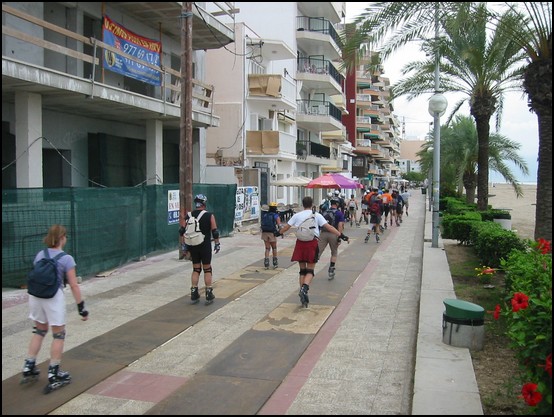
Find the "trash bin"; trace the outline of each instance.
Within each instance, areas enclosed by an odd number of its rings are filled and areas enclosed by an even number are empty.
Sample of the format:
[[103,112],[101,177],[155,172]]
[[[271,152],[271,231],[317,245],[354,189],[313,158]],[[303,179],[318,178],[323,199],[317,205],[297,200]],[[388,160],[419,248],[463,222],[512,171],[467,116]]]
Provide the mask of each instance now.
[[465,347],[477,351],[482,350],[484,343],[484,308],[474,303],[456,299],[443,299],[446,310],[443,314],[443,323],[442,327],[443,335],[443,343],[457,347]]
[[427,192],[427,188],[426,187],[422,187],[421,190],[421,192],[424,196]]

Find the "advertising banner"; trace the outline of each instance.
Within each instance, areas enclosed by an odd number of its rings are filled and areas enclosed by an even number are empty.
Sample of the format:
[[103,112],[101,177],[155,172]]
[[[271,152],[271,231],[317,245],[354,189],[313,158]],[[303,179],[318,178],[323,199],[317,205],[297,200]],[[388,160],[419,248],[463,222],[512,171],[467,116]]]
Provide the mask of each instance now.
[[[143,37],[132,32],[110,19],[108,16],[103,16],[103,42],[121,51],[134,57],[139,61],[143,61],[152,65],[160,67],[161,42]],[[159,86],[161,83],[161,72],[141,64],[141,63],[120,55],[105,49],[103,56],[104,68],[109,70],[140,81]]]

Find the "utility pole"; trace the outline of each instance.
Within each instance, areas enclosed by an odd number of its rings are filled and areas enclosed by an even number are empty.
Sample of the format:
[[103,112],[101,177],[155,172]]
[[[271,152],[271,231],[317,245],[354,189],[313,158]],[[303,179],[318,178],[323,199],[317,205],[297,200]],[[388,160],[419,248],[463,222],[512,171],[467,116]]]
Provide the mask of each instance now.
[[192,2],[183,2],[181,16],[181,67],[180,71],[181,79],[181,102],[179,151],[180,155],[179,164],[179,186],[180,208],[180,222],[183,226],[186,213],[192,209],[192,185],[193,179],[192,160],[192,64]]

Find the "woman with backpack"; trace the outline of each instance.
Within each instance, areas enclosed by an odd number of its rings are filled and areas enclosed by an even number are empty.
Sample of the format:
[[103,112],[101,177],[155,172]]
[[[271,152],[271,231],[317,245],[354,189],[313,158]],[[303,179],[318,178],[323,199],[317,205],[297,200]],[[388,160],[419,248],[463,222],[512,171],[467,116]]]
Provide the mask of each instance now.
[[302,200],[303,210],[293,215],[291,219],[285,224],[277,236],[286,233],[292,226],[297,228],[296,234],[297,238],[291,260],[293,262],[298,261],[300,270],[299,273],[299,280],[300,288],[299,295],[302,306],[307,307],[309,302],[308,294],[309,286],[315,274],[314,269],[319,257],[318,240],[322,227],[342,240],[348,241],[348,237],[329,224],[323,216],[313,208],[313,199],[309,196],[305,196]]
[[[73,257],[69,254],[65,254],[57,260],[58,282],[58,290],[52,298],[42,298],[29,294],[29,318],[34,321],[33,330],[33,335],[29,344],[27,358],[24,363],[22,384],[38,378],[40,371],[36,366],[36,359],[39,353],[44,339],[50,326],[52,331],[52,341],[50,349],[50,358],[48,370],[48,383],[43,392],[47,394],[70,383],[71,377],[69,373],[59,369],[63,353],[66,332],[65,328],[66,322],[66,303],[63,289],[66,281],[69,285],[77,306],[78,313],[83,321],[88,320],[88,312],[84,307],[84,302],[82,298],[76,274],[76,264]],[[64,226],[56,224],[50,227],[48,233],[44,239],[49,257],[53,258],[62,253],[67,241],[67,232]],[[36,256],[33,263],[36,264],[47,255],[41,250]]]
[[267,211],[262,210],[261,223],[261,238],[263,241],[265,246],[264,265],[265,269],[269,269],[270,264],[269,261],[270,250],[272,251],[273,259],[273,269],[278,268],[277,247],[277,242],[276,235],[281,227],[281,222],[279,214],[277,211],[277,202],[270,202]]

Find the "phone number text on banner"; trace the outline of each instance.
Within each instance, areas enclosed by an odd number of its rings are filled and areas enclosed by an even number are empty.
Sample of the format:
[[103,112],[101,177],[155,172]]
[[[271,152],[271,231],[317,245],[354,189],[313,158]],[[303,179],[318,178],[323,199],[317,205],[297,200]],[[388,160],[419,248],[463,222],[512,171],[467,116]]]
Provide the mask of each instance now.
[[[103,42],[119,50],[151,65],[160,66],[161,42],[140,36],[126,29],[106,16],[104,16],[103,33]],[[111,51],[105,50],[103,56],[104,68],[123,75],[154,85],[161,85],[161,72],[143,65],[138,62],[119,55]]]

